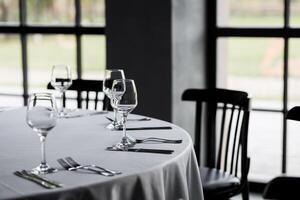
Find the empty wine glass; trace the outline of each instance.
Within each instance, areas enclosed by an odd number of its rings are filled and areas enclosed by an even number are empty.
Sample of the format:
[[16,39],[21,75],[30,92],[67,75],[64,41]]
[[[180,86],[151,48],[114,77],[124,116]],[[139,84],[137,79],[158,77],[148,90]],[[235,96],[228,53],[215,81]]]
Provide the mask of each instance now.
[[[112,91],[111,93],[113,81],[117,79],[125,79],[124,71],[121,69],[111,69],[109,70],[105,70],[104,78],[103,83],[103,91],[107,96],[110,100],[112,105],[114,100],[112,97]],[[114,116],[113,120],[107,127],[107,128],[112,129],[117,129],[121,126],[120,125],[117,119],[117,113],[116,109],[112,106],[114,109]]]
[[51,80],[51,84],[56,90],[60,92],[61,102],[59,113],[59,116],[62,117],[66,115],[65,110],[64,112],[63,97],[65,92],[72,84],[71,70],[69,66],[67,65],[59,64],[61,65],[54,65],[52,68]]
[[126,123],[128,114],[133,110],[134,110],[138,103],[137,97],[137,93],[134,80],[128,79],[118,79],[120,80],[116,80],[113,82],[112,91],[112,96],[114,100],[112,106],[122,115],[122,119],[123,135],[121,142],[115,145],[116,148],[121,149],[126,151],[128,148],[133,146],[134,144],[130,138],[128,136],[126,132]]
[[55,127],[57,120],[57,108],[55,98],[52,94],[48,93],[35,93],[30,96],[28,100],[26,120],[27,124],[36,132],[40,138],[41,144],[42,159],[40,165],[33,169],[32,168],[32,172],[36,174],[44,174],[56,172],[58,170],[49,166],[46,161],[46,154],[45,149],[46,137],[51,129]]

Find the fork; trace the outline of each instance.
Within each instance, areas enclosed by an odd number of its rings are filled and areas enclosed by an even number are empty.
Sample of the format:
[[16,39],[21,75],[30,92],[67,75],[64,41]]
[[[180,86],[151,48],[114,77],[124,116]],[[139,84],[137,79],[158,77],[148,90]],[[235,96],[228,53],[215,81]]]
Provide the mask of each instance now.
[[81,169],[91,171],[98,174],[105,176],[112,176],[113,174],[102,171],[96,170],[86,166],[83,166],[79,168],[76,167],[71,165],[71,164],[66,162],[64,159],[60,158],[61,159],[57,159],[57,162],[65,169],[69,171],[74,171],[78,169]]
[[115,175],[121,174],[121,172],[118,172],[107,169],[93,164],[85,165],[81,165],[72,158],[71,157],[67,157],[65,158],[68,163],[70,163],[70,164],[78,169],[85,167],[92,167],[97,168],[104,171],[109,173]]
[[174,140],[161,138],[153,137],[147,137],[149,138],[140,139],[136,139],[135,142],[137,143],[141,143],[150,141],[154,142],[169,143],[180,143],[183,141],[181,140]]
[[[143,118],[129,119],[126,120],[128,121],[150,121],[151,119],[152,118],[144,117]],[[111,118],[106,116],[106,118],[110,121],[115,121]]]

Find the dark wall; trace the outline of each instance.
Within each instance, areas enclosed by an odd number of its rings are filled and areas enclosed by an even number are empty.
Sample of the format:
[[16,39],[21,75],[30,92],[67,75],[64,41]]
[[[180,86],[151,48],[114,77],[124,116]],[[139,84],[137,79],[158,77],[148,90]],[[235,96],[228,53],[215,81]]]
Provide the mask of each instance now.
[[171,0],[106,0],[106,24],[107,46],[107,68],[120,68],[124,69],[126,78],[134,79],[138,90],[138,99],[139,103],[134,113],[146,115],[169,121],[171,120],[171,108],[172,104],[171,99],[172,92],[171,85],[171,76],[172,78],[171,66]]

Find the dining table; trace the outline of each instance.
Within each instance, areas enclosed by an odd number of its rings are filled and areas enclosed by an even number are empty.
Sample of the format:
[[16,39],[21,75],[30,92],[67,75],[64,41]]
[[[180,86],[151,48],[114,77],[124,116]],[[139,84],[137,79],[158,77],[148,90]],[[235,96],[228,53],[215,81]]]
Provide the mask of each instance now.
[[[105,117],[113,117],[113,112],[97,112],[89,110],[75,110],[66,118],[59,118],[55,127],[49,133],[46,140],[46,158],[49,165],[59,170],[55,173],[47,174],[40,176],[60,183],[62,187],[50,189],[42,187],[34,182],[15,176],[14,171],[29,170],[37,166],[41,159],[41,149],[39,137],[26,122],[26,107],[0,110],[0,199],[33,199],[86,200],[90,199],[109,200],[204,200],[198,165],[193,147],[193,142],[188,132],[175,124],[150,117],[150,120],[140,121],[133,121],[145,116],[130,114],[127,121],[128,133],[132,138],[141,139],[151,137],[156,137],[183,141],[180,143],[144,142],[135,144],[134,148],[173,150],[171,154],[123,151],[110,151],[106,149],[122,140],[122,130],[108,130],[107,125],[111,122]],[[111,176],[105,176],[85,170],[67,171],[56,161],[60,158],[72,157],[81,164],[91,164],[122,173]],[[143,127],[167,127],[171,129],[147,129],[143,131]]]

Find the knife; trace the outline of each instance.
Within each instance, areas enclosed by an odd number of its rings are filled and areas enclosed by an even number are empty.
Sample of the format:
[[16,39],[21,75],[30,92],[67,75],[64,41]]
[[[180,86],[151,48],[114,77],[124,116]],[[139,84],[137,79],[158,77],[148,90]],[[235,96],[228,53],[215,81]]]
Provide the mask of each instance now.
[[38,175],[31,172],[25,171],[27,170],[22,170],[21,173],[24,173],[22,174],[30,176],[36,179],[38,179],[42,181],[47,182],[47,183],[56,187],[62,187],[62,184],[52,180],[50,180],[44,177],[42,177]]
[[86,113],[74,115],[68,115],[63,117],[66,118],[75,118],[87,116],[91,116],[103,114],[107,114],[109,112],[107,111],[98,111],[96,112]]
[[172,154],[174,151],[175,150],[159,149],[152,149],[136,148],[130,148],[126,150],[119,149],[115,147],[107,147],[106,150],[113,151],[122,151],[126,152],[126,151],[130,152],[134,152],[149,153],[153,153],[168,154]]
[[[163,126],[161,127],[139,127],[127,128],[125,129],[130,131],[131,130],[168,130],[173,128],[170,126]],[[121,127],[115,130],[121,131],[119,130],[123,130]]]
[[13,173],[15,174],[15,175],[25,179],[36,183],[41,186],[45,188],[50,189],[56,188],[56,186],[52,185],[51,185],[48,183],[44,181],[37,179],[36,179],[32,177],[22,173],[23,172],[17,171]]

